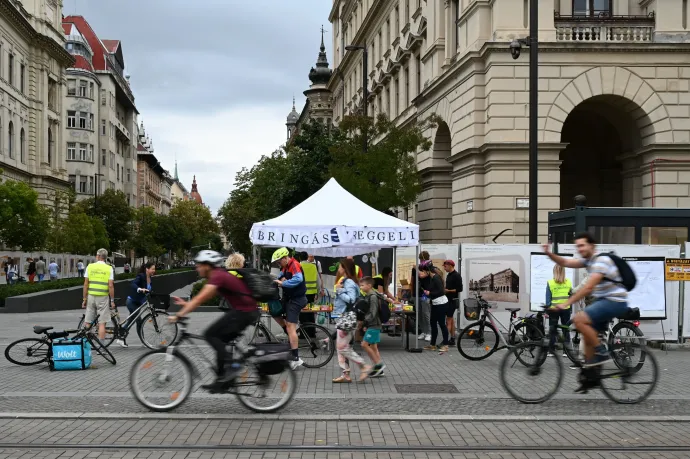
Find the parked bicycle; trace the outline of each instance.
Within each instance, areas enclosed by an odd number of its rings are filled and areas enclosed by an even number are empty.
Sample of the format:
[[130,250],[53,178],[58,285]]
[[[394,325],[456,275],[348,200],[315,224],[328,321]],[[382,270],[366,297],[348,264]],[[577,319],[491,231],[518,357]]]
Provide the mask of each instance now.
[[[197,342],[205,340],[202,336],[190,334],[187,330],[188,317],[178,317],[180,332],[177,339],[170,344],[166,349],[150,351],[135,361],[130,372],[130,388],[137,401],[149,409],[155,411],[169,411],[178,407],[190,396],[195,387],[194,380],[203,377],[196,367],[199,361],[209,369],[216,368],[211,358],[207,357]],[[230,343],[234,347],[233,352],[243,367],[238,376],[228,387],[225,393],[234,394],[243,405],[256,412],[273,412],[282,408],[288,404],[297,390],[297,382],[295,374],[289,367],[290,347],[282,344],[259,344],[248,346],[243,350],[240,343]],[[192,359],[179,350],[184,343],[197,358]],[[215,369],[207,373],[215,375]]]
[[94,335],[95,329],[88,329],[70,330],[51,332],[54,327],[34,326],[33,330],[36,335],[45,335],[40,338],[26,338],[18,340],[10,344],[5,350],[5,356],[11,363],[22,366],[30,366],[45,363],[50,363],[52,358],[52,346],[53,340],[67,338],[70,334],[75,333],[74,338],[84,338],[91,344],[91,349],[110,363],[116,365],[116,359],[98,338]]
[[[520,343],[512,347],[504,356],[501,363],[499,376],[503,387],[510,396],[521,403],[535,404],[547,401],[558,391],[562,383],[564,372],[561,358],[556,354],[552,357],[547,357],[549,350],[549,339],[544,337],[541,341]],[[638,403],[649,397],[656,386],[659,376],[658,362],[652,352],[647,348],[643,337],[635,337],[634,342],[620,343],[615,342],[608,349],[612,356],[621,351],[621,347],[634,348],[644,366],[631,366],[628,361],[615,365],[607,364],[582,371],[578,378],[579,383],[591,383],[591,388],[599,387],[609,399],[617,403],[628,404]],[[608,345],[604,334],[599,334],[602,344]],[[588,393],[586,389],[580,393]],[[520,365],[515,364],[519,361]]]
[[[460,332],[457,341],[457,346],[461,355],[470,360],[483,360],[499,350],[522,342],[540,340],[544,335],[535,322],[518,316],[519,308],[506,308],[510,313],[510,322],[507,328],[490,312],[491,305],[483,299],[480,293],[475,293],[475,298],[464,299],[464,314],[467,319],[478,319],[478,321],[471,323]],[[508,340],[504,337],[503,332],[508,336]],[[499,339],[502,344],[499,348]]]
[[[174,341],[178,333],[178,324],[167,321],[170,315],[166,310],[170,305],[164,301],[160,301],[157,308],[152,304],[152,293],[147,293],[145,302],[127,317],[128,318],[121,322],[117,308],[111,310],[111,323],[106,326],[106,335],[104,341],[106,347],[110,346],[115,339],[126,340],[132,328],[136,326],[136,332],[143,344],[150,349],[158,349],[163,348]],[[86,315],[82,315],[77,328],[82,328]],[[168,299],[167,294],[156,298]],[[120,302],[117,297],[114,302]]]

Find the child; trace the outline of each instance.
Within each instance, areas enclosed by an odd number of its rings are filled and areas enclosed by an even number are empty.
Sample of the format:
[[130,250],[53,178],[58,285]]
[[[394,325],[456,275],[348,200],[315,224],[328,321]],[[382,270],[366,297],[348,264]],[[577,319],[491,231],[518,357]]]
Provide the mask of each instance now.
[[365,350],[372,361],[374,365],[368,377],[379,377],[384,375],[385,364],[382,363],[378,347],[378,343],[380,342],[381,322],[379,310],[379,298],[391,302],[393,301],[378,293],[374,288],[375,280],[371,277],[364,277],[360,282],[360,288],[364,293],[369,307],[365,314],[364,327],[366,331],[363,338],[362,346]]

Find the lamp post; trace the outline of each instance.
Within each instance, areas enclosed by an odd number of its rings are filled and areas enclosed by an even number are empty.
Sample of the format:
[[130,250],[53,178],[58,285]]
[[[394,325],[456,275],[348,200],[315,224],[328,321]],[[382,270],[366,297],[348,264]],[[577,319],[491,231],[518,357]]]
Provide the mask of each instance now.
[[528,46],[530,51],[529,74],[529,244],[537,243],[538,233],[538,140],[537,136],[538,130],[538,0],[530,0],[530,14],[529,18],[530,28],[530,36],[526,39],[513,40],[510,45],[510,49],[513,59],[519,59],[522,46]]
[[[362,50],[362,75],[363,97],[363,113],[364,117],[368,117],[368,76],[367,78],[368,70],[368,52],[366,46],[360,45],[349,45],[344,48],[348,51]],[[363,132],[363,140],[364,138],[363,149],[365,154],[368,150],[367,132]]]

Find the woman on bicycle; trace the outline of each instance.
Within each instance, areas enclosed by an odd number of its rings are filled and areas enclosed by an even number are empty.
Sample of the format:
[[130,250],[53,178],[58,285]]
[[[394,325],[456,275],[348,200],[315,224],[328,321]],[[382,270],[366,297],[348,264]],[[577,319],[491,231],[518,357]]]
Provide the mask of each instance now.
[[[546,291],[546,305],[549,318],[549,336],[550,336],[548,356],[553,356],[555,352],[555,344],[557,336],[557,330],[559,318],[563,326],[569,323],[571,315],[571,306],[560,308],[557,306],[565,304],[572,294],[573,290],[572,282],[565,277],[565,267],[556,264],[553,269],[553,278],[547,282]],[[570,346],[570,335],[568,329],[563,329],[564,341],[564,346]],[[568,357],[564,348],[563,356]]]
[[[130,292],[127,298],[126,306],[130,314],[134,313],[146,300],[146,294],[152,291],[152,286],[151,280],[156,271],[155,263],[149,261],[141,266],[137,275],[130,285]],[[115,342],[124,348],[128,347],[124,339],[117,339]],[[137,318],[137,325],[138,327],[141,321],[141,316]]]
[[169,318],[173,321],[185,316],[215,296],[222,296],[231,307],[205,331],[204,336],[210,346],[215,349],[217,357],[217,377],[213,384],[201,386],[212,392],[221,391],[235,380],[242,367],[234,361],[228,370],[225,365],[227,360],[232,360],[232,355],[226,356],[226,347],[229,342],[238,338],[248,326],[256,324],[260,316],[258,306],[246,284],[222,267],[223,259],[220,253],[209,250],[200,251],[195,259],[196,269],[200,277],[205,278],[207,282],[198,294],[189,301],[185,301],[179,298],[174,298],[175,302],[182,308],[176,315]]
[[[444,352],[448,352],[448,330],[446,324],[446,320],[447,308],[450,306],[449,301],[445,293],[445,288],[442,277],[438,274],[436,269],[430,261],[424,261],[418,267],[420,283],[425,288],[424,293],[429,298],[431,305],[430,318],[431,336],[430,345],[425,346],[424,349],[428,350]],[[443,340],[441,346],[437,348],[436,343],[438,335],[438,328],[441,329]],[[423,281],[428,278],[428,281]]]

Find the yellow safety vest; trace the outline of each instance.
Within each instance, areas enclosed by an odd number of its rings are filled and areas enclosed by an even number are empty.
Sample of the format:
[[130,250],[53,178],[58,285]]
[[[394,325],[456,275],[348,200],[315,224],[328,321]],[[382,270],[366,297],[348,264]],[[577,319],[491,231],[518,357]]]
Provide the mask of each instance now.
[[318,291],[317,285],[318,277],[318,271],[316,265],[307,261],[305,261],[300,263],[304,273],[304,278],[306,286],[306,295],[316,294]]
[[242,276],[238,274],[238,272],[233,270],[229,270],[228,272],[238,278],[242,278]]
[[554,280],[552,279],[548,281],[548,286],[550,290],[551,294],[551,304],[554,305],[563,304],[568,300],[570,291],[572,290],[572,284],[570,280],[566,278],[563,283],[559,284]]
[[109,296],[109,283],[113,267],[104,263],[99,263],[97,262],[89,264],[87,268],[88,284],[88,295],[95,296]]

